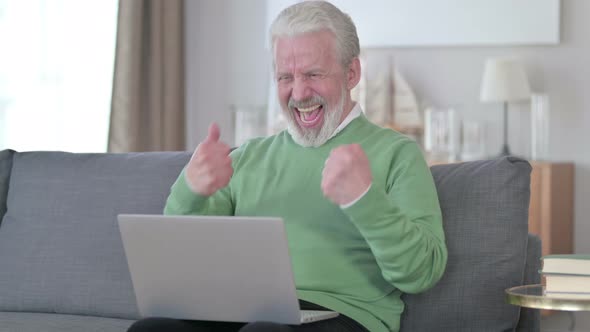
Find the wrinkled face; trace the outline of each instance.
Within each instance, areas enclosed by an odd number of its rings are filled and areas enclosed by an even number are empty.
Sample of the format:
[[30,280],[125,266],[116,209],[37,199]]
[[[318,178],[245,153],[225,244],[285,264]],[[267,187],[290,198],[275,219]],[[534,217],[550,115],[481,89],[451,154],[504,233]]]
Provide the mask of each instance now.
[[303,146],[320,146],[327,141],[346,115],[345,110],[348,100],[347,75],[340,62],[336,52],[334,35],[328,31],[319,31],[291,37],[281,37],[276,39],[274,47],[275,73],[279,101],[288,123],[288,131],[296,142]]

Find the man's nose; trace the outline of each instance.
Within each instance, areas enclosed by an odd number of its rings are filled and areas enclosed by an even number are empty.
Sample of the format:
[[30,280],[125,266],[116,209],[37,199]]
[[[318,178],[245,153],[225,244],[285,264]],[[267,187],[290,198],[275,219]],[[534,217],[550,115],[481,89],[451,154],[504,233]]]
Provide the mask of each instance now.
[[305,79],[299,78],[295,78],[293,82],[292,91],[292,98],[297,101],[301,101],[310,98],[312,95],[312,93],[308,83]]

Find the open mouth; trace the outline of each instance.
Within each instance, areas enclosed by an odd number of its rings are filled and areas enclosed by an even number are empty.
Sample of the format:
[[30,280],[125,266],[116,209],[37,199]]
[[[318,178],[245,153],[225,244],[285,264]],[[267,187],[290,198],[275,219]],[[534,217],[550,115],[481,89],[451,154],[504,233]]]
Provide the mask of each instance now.
[[303,127],[315,127],[322,119],[323,111],[323,107],[320,103],[306,108],[295,108],[296,113],[298,121]]

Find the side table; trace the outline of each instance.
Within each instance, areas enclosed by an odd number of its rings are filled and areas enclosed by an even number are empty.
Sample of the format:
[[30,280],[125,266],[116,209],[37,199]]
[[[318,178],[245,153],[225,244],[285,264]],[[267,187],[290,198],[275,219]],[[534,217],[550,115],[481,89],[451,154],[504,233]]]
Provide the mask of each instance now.
[[552,294],[546,294],[544,286],[540,284],[513,287],[506,290],[506,301],[510,304],[529,308],[568,311],[571,315],[572,323],[570,327],[570,331],[573,331],[575,327],[575,318],[573,314],[574,311],[590,311],[590,294],[586,295]]

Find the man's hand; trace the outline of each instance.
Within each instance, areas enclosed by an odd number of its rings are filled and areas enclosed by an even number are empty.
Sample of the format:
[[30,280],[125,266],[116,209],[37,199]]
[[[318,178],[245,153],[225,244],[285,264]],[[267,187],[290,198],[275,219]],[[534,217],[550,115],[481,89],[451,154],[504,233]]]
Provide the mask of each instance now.
[[208,130],[208,135],[203,142],[200,143],[193,154],[187,166],[185,175],[187,183],[192,191],[204,196],[210,196],[220,189],[228,185],[233,173],[232,161],[229,155],[231,150],[228,145],[220,141],[220,130],[217,124],[213,123]]
[[326,162],[322,175],[322,180],[321,187],[324,194],[329,200],[338,205],[345,205],[352,202],[360,197],[369,187],[372,181],[372,177],[369,160],[359,144],[355,144],[339,146],[332,151]]

